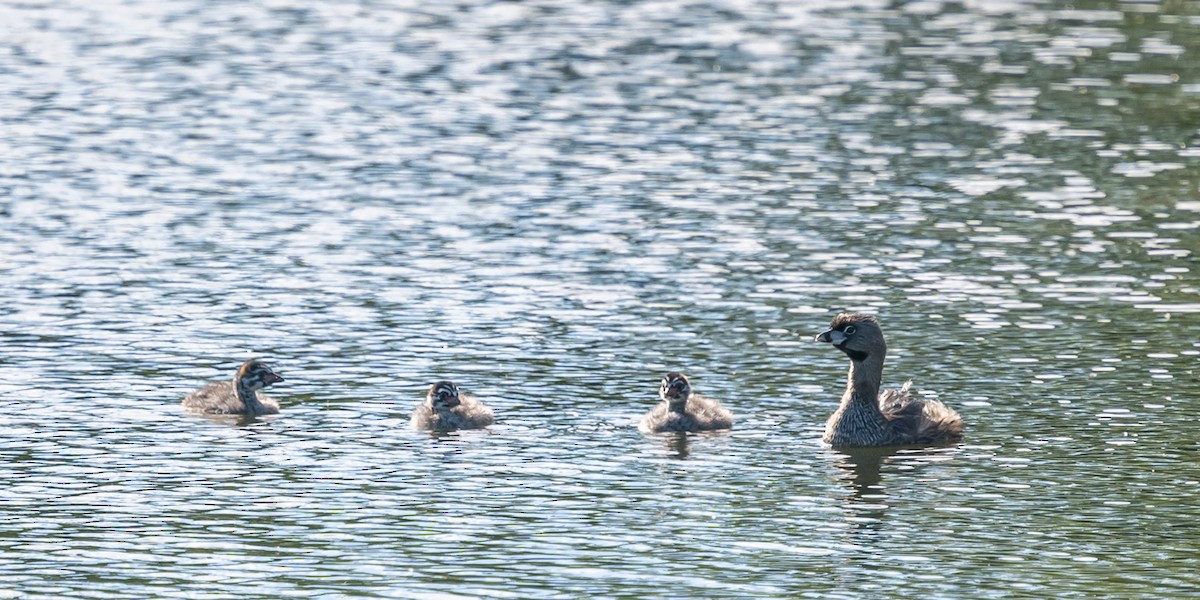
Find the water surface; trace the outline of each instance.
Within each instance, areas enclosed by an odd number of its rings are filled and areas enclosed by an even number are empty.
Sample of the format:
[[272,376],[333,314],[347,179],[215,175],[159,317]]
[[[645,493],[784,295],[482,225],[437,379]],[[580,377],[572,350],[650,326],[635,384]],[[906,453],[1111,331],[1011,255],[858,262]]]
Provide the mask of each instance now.
[[[0,588],[23,597],[922,597],[1180,596],[1200,587],[1195,541],[1200,283],[1193,261],[1200,244],[1200,8],[1189,2],[698,2],[222,3],[176,2],[28,2],[0,7],[0,273],[0,507]],[[969,437],[951,448],[843,454],[818,441],[844,382],[844,358],[810,339],[841,309],[878,313],[890,340],[885,381],[940,398],[964,415]],[[267,357],[288,380],[272,389],[285,413],[243,426],[183,416],[178,400],[252,356]],[[666,370],[681,370],[736,413],[735,430],[710,435],[642,436],[634,428]],[[431,436],[406,429],[407,414],[432,380],[449,377],[496,408],[499,423],[488,431]]]

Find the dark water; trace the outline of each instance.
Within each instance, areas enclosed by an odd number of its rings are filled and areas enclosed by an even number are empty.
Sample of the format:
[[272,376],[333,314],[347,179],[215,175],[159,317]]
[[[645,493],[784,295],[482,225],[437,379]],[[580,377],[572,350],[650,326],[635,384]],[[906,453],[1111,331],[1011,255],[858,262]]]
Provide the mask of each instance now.
[[[245,3],[241,2],[22,2],[0,6],[0,468],[0,597],[755,597],[1177,597],[1200,589],[1196,520],[1200,487],[1200,275],[1200,5],[1194,2],[678,2]],[[956,448],[842,454],[818,443],[845,376],[842,357],[810,338],[844,308],[879,314],[891,346],[885,382],[937,396],[964,414],[969,436]],[[252,356],[269,358],[288,381],[272,389],[285,406],[282,416],[240,427],[183,416],[180,397]],[[635,419],[653,404],[659,375],[677,368],[736,413],[737,427],[725,435],[640,436]],[[492,430],[433,437],[406,429],[407,413],[436,378],[452,378],[497,409]]]

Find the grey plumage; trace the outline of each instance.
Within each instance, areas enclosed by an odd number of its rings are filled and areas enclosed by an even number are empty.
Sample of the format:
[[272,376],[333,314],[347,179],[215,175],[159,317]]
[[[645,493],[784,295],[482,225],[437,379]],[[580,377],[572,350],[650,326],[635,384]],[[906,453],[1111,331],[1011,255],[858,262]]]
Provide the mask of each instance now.
[[208,384],[186,396],[181,405],[189,412],[212,415],[225,414],[237,414],[255,416],[280,413],[280,409],[278,403],[261,392],[264,387],[285,380],[265,364],[255,359],[244,363],[240,367],[232,380],[212,383]]
[[462,393],[454,383],[447,381],[441,381],[432,385],[424,401],[415,408],[410,419],[410,424],[414,429],[443,431],[461,429],[476,429],[488,427],[494,423],[493,410],[468,394]]
[[824,441],[834,446],[876,446],[925,445],[955,441],[963,436],[963,421],[957,413],[937,400],[916,397],[909,393],[910,382],[906,382],[900,389],[880,389],[883,365],[886,354],[886,342],[875,318],[864,314],[846,313],[833,318],[829,330],[817,335],[816,340],[833,344],[851,359],[847,385],[839,406],[826,422]]
[[673,432],[687,432],[728,429],[733,426],[733,415],[715,400],[693,393],[688,380],[683,374],[672,372],[663,377],[660,388],[661,402],[642,417],[638,429],[644,433]]

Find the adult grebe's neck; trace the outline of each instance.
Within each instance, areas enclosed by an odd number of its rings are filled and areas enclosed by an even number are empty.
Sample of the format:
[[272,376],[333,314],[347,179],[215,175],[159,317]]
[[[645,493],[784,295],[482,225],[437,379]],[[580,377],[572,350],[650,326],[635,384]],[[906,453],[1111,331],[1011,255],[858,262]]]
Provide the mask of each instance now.
[[843,405],[857,403],[873,406],[878,411],[878,398],[881,382],[884,359],[884,352],[870,354],[860,361],[852,360],[847,379],[847,385],[842,400]]
[[259,414],[265,412],[265,408],[259,399],[256,391],[250,382],[240,377],[235,377],[233,382],[238,397],[245,407],[246,414]]

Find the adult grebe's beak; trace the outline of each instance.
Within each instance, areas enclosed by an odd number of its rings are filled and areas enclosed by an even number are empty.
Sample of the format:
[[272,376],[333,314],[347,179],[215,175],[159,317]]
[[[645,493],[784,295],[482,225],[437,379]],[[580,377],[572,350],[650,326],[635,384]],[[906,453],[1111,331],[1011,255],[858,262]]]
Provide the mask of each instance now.
[[814,340],[820,342],[830,343],[836,346],[842,345],[846,340],[845,336],[840,330],[831,329],[820,334],[815,337]]

